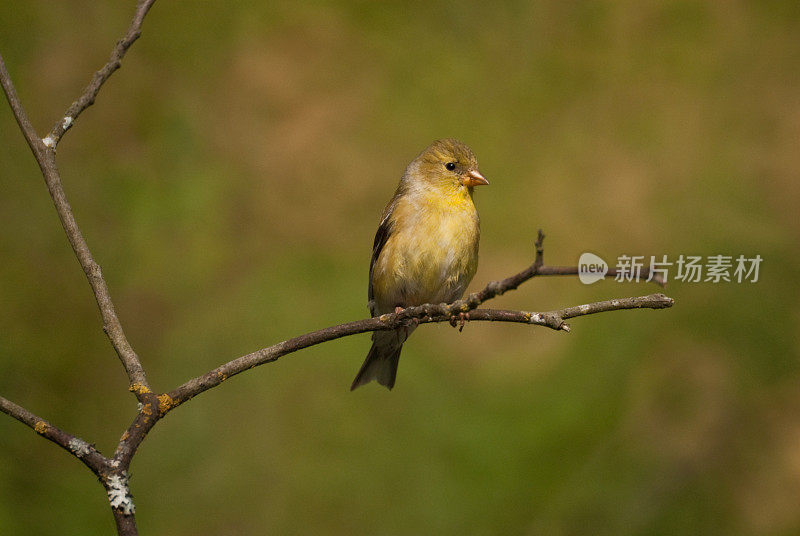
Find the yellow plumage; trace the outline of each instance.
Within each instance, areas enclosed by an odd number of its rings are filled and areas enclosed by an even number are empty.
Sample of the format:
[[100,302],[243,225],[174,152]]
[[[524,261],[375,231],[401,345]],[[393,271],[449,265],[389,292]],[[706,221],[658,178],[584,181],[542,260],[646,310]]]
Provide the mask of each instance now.
[[387,240],[374,266],[372,280],[376,314],[393,311],[396,305],[403,306],[452,301],[461,295],[477,269],[479,230],[478,215],[470,195],[464,191],[432,191],[413,196],[405,196],[398,199],[390,219],[393,230],[392,234]]
[[[477,269],[479,236],[479,218],[472,199],[473,186],[489,183],[478,171],[476,158],[467,146],[455,139],[437,140],[409,164],[394,196],[385,209],[383,219],[376,235],[370,271],[369,306],[373,316],[395,311],[396,308],[431,303],[451,302],[462,295]],[[374,379],[391,389],[394,384],[400,349],[413,328],[403,328],[390,332],[374,332],[372,348],[352,385],[353,389]]]

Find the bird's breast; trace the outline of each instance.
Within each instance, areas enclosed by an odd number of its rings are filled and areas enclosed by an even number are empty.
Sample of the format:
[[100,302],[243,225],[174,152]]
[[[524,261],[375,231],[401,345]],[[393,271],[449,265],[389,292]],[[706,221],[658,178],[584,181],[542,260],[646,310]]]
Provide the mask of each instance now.
[[477,213],[470,198],[467,202],[440,203],[434,206],[414,206],[413,202],[395,207],[393,232],[376,261],[373,273],[373,288],[377,314],[393,311],[396,306],[404,307],[426,303],[437,303],[454,301],[462,295],[477,268],[479,235],[479,223]]

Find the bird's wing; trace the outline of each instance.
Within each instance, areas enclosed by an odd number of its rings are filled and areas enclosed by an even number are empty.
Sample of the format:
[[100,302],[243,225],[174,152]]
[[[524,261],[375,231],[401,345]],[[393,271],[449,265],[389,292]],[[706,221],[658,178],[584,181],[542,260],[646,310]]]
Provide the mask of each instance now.
[[373,273],[376,262],[383,248],[392,232],[392,217],[391,219],[393,205],[389,205],[383,218],[375,235],[369,273],[368,298],[368,306],[372,317],[376,314],[375,308],[373,286]]

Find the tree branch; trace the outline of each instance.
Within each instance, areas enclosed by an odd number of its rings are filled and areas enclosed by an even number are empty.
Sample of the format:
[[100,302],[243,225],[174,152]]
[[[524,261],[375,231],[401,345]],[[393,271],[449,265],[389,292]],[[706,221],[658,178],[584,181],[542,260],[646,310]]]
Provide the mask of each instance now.
[[108,461],[93,445],[54,426],[45,420],[22,407],[0,396],[0,411],[16,419],[29,427],[42,436],[66,450],[86,465],[95,474],[99,476],[108,468]]
[[48,135],[43,141],[45,145],[54,149],[68,129],[72,126],[80,114],[87,108],[93,104],[103,84],[115,71],[121,67],[121,61],[129,48],[141,36],[141,28],[145,15],[156,0],[138,0],[136,11],[127,32],[117,43],[111,54],[107,63],[93,75],[92,79],[78,99],[73,102],[60,120],[55,123]]
[[456,314],[467,312],[466,320],[475,321],[513,322],[546,327],[567,332],[571,329],[567,319],[603,312],[628,309],[661,309],[670,307],[675,303],[673,299],[661,294],[615,299],[575,306],[553,311],[537,312],[485,309],[469,309],[471,304],[484,301],[508,289],[509,285],[520,284],[534,275],[530,275],[530,268],[500,282],[493,282],[481,291],[450,304],[428,304],[407,308],[399,312],[337,325],[307,333],[239,357],[185,383],[169,392],[157,395],[158,403],[145,403],[117,447],[113,460],[123,467],[128,467],[139,446],[156,423],[172,410],[196,396],[219,385],[229,378],[260,365],[273,362],[285,355],[332,340],[365,332],[394,329],[412,323],[426,323],[449,322],[459,318]]
[[425,323],[450,322],[455,316],[450,313],[468,312],[468,321],[489,321],[522,323],[547,327],[555,330],[570,331],[570,327],[565,320],[579,316],[624,309],[661,309],[671,307],[675,300],[662,294],[652,294],[645,296],[617,299],[586,304],[548,312],[533,312],[485,309],[467,310],[458,302],[448,305],[437,305],[429,304],[405,309],[400,312],[338,325],[307,333],[237,358],[185,383],[173,390],[159,396],[162,415],[201,393],[214,387],[235,375],[260,365],[272,362],[287,354],[325,342],[348,336],[366,332],[395,329],[410,322]]
[[[673,299],[659,293],[643,296],[608,300],[570,307],[559,310],[538,313],[534,312],[482,309],[478,309],[468,313],[468,321],[496,321],[513,322],[537,325],[567,332],[571,331],[571,326],[564,321],[575,317],[616,310],[635,309],[661,309],[671,307],[674,303]],[[423,318],[423,322],[428,320]]]
[[[63,117],[57,121],[47,137],[40,139],[26,114],[1,55],[0,58],[0,83],[18,124],[39,166],[70,244],[88,280],[98,305],[103,322],[103,327],[125,370],[129,380],[129,388],[145,408],[158,400],[151,390],[139,358],[125,336],[100,267],[94,259],[75,219],[64,190],[55,158],[57,144],[79,115],[93,103],[102,85],[121,66],[121,59],[140,34],[143,20],[155,0],[138,0],[133,19],[124,37],[118,41],[108,61],[94,76],[77,100],[73,102]],[[132,498],[128,486],[127,470],[129,463],[123,466],[115,459],[110,460],[101,455],[92,445],[53,426],[21,407],[0,397],[0,410],[18,419],[74,455],[90,468],[100,479],[106,490],[117,526],[118,534],[132,536],[137,534]]]
[[[157,401],[146,402],[122,438],[113,457],[113,461],[124,467],[128,467],[139,446],[158,421],[175,408],[201,393],[218,386],[229,378],[260,365],[273,362],[285,355],[332,340],[365,332],[394,329],[412,323],[450,322],[465,315],[468,320],[526,323],[563,331],[570,331],[570,327],[565,321],[570,318],[614,310],[645,308],[658,309],[671,307],[675,301],[661,294],[609,300],[545,312],[536,312],[476,309],[482,303],[513,289],[539,274],[563,275],[543,264],[543,232],[539,230],[536,246],[536,257],[534,263],[522,271],[503,280],[490,282],[481,290],[450,304],[427,304],[407,308],[398,312],[346,323],[310,332],[239,357],[187,382],[168,392],[157,395]],[[572,270],[564,270],[565,275],[571,275]]]
[[[126,371],[130,388],[141,402],[151,393],[145,372],[137,355],[125,336],[100,267],[94,259],[75,219],[64,190],[55,158],[55,145],[69,126],[62,128],[57,125],[53,128],[57,133],[40,140],[28,118],[15,89],[2,57],[0,55],[0,83],[17,121],[38,163],[62,225],[74,252],[86,276],[94,294],[103,320],[103,327]],[[101,86],[119,66],[120,59],[139,35],[143,18],[155,0],[140,0],[132,23],[125,37],[118,42],[109,61],[94,77],[83,93],[68,110],[69,123],[93,102]]]
[[5,65],[2,55],[0,55],[0,82],[18,125],[30,147],[36,155],[41,142],[20,101]]
[[[673,300],[661,294],[612,300],[577,306],[560,310],[540,313],[520,311],[474,310],[482,303],[513,289],[537,275],[562,275],[559,271],[543,265],[543,244],[544,234],[539,229],[536,244],[536,257],[534,263],[522,271],[503,280],[490,282],[482,289],[450,304],[426,304],[407,308],[399,312],[333,326],[299,336],[237,358],[183,384],[170,392],[160,395],[159,414],[164,414],[195,396],[218,385],[230,377],[256,366],[275,361],[282,356],[320,343],[363,332],[394,329],[408,323],[424,323],[449,321],[458,315],[467,314],[470,320],[519,322],[549,327],[558,330],[569,331],[570,327],[564,321],[573,317],[614,310],[640,308],[660,309],[672,306]],[[570,268],[563,273],[577,273]]]

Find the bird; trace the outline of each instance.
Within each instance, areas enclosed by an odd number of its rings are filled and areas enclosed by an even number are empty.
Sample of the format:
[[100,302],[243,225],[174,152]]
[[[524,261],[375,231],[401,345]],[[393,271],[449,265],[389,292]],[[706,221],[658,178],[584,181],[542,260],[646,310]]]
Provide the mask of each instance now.
[[[490,183],[480,172],[475,155],[469,147],[456,139],[446,138],[434,141],[408,165],[393,196],[385,208],[374,240],[369,272],[368,307],[373,317],[428,303],[449,303],[461,297],[477,270],[480,227],[478,214],[472,198],[474,187]],[[394,386],[402,346],[416,326],[410,325],[391,330],[373,331],[370,351],[351,385],[351,391],[374,380],[391,390]]]

